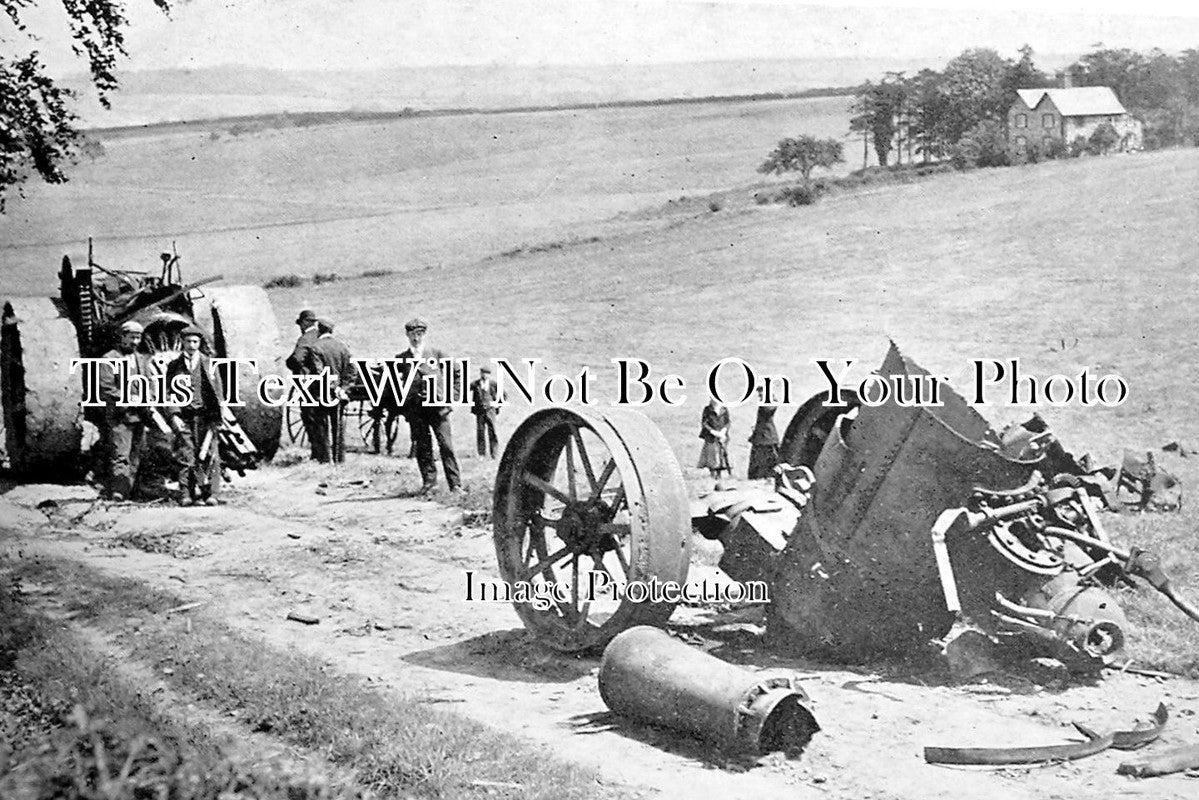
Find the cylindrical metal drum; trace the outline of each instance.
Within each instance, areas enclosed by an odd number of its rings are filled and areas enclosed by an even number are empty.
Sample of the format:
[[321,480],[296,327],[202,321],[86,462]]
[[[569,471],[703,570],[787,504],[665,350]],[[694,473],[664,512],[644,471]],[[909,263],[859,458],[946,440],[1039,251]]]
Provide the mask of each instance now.
[[599,688],[602,699],[613,712],[656,725],[686,731],[713,742],[730,751],[760,753],[782,750],[791,753],[800,752],[820,726],[805,704],[810,700],[792,676],[776,672],[756,673],[728,663],[674,639],[658,628],[638,625],[616,636],[605,649],[599,676]]

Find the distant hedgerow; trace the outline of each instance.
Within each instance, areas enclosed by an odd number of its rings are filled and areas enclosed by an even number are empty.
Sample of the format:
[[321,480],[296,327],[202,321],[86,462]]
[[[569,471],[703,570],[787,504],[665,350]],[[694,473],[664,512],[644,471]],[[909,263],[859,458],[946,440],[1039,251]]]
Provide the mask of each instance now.
[[301,276],[296,274],[289,274],[276,276],[270,279],[263,284],[264,288],[268,289],[275,288],[292,288],[301,286],[306,283],[305,279]]

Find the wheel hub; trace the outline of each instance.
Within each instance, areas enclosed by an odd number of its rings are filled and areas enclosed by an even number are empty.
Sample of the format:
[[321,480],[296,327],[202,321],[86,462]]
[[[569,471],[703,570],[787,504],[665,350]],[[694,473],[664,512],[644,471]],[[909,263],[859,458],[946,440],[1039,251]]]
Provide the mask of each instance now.
[[565,506],[557,529],[558,535],[574,554],[584,554],[600,557],[606,552],[615,548],[617,544],[605,526],[611,519],[612,513],[605,504],[589,502]]

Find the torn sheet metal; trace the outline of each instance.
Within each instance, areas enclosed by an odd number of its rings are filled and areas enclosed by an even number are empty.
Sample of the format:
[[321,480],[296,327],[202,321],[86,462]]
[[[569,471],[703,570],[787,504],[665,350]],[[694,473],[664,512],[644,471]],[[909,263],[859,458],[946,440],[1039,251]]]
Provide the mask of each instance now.
[[1063,744],[1027,747],[974,748],[926,747],[924,753],[926,762],[936,764],[973,765],[990,765],[994,766],[1042,763],[1052,761],[1069,761],[1087,757],[1111,748],[1127,750],[1141,747],[1157,739],[1168,722],[1168,712],[1164,704],[1160,704],[1152,716],[1153,721],[1149,726],[1105,734],[1100,734],[1086,726],[1074,722],[1074,727],[1085,737],[1083,741]]
[[[781,556],[772,592],[770,625],[780,637],[804,652],[841,660],[855,660],[918,649],[948,633],[956,615],[947,608],[929,534],[942,511],[966,505],[978,484],[1008,492],[1028,483],[1040,459],[1016,460],[1001,453],[999,439],[985,419],[947,386],[942,407],[903,407],[893,401],[877,407],[861,407],[852,423],[844,417],[832,430],[814,467],[815,485],[811,500]],[[879,373],[893,381],[929,374],[892,346]]]

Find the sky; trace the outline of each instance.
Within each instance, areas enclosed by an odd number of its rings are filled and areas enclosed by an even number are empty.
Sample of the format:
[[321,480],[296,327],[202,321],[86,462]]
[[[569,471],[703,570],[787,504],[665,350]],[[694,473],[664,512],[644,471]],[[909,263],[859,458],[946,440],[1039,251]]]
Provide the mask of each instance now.
[[[177,0],[171,20],[157,12],[149,0],[124,0],[132,23],[128,38],[129,60],[123,69],[193,68],[239,64],[280,69],[360,69],[448,64],[632,64],[755,58],[834,57],[947,58],[969,47],[987,46],[1009,55],[1025,42],[1044,54],[1080,54],[1095,45],[1174,51],[1199,46],[1199,6],[1161,0],[1126,2],[1059,0],[856,0],[852,2],[767,0],[307,0]],[[57,72],[77,64],[61,46],[61,10],[53,0],[43,0],[34,27],[49,32],[40,45]]]

